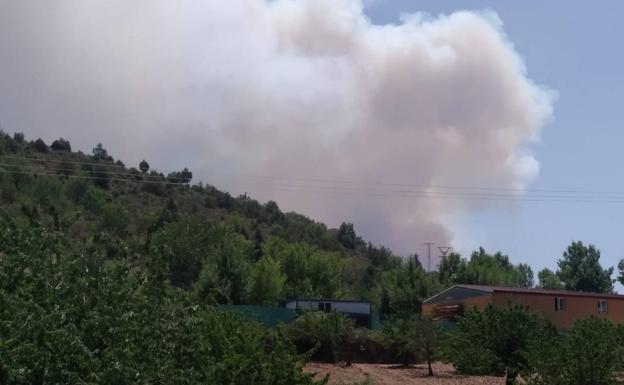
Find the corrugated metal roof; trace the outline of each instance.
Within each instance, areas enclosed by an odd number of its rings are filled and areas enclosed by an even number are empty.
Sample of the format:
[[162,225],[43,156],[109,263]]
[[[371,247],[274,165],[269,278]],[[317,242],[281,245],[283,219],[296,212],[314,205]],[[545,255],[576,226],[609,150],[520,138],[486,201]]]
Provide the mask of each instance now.
[[478,285],[465,285],[462,284],[454,286],[485,292],[493,293],[493,292],[516,293],[528,294],[545,295],[568,296],[590,297],[597,298],[606,298],[624,300],[624,295],[606,293],[586,292],[578,291],[556,290],[536,288],[520,288],[496,286]]

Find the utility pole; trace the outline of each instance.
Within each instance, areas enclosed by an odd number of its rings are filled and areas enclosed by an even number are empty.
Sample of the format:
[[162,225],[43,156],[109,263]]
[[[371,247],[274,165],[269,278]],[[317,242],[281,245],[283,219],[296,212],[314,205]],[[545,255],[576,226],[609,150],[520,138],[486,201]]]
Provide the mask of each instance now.
[[435,244],[434,242],[426,242],[423,244],[427,245],[427,251],[428,249],[427,257],[428,261],[427,262],[427,272],[430,272],[431,270],[431,246]]
[[454,248],[450,247],[438,247],[438,248],[440,252],[442,257],[444,257],[448,255],[449,251],[450,251]]

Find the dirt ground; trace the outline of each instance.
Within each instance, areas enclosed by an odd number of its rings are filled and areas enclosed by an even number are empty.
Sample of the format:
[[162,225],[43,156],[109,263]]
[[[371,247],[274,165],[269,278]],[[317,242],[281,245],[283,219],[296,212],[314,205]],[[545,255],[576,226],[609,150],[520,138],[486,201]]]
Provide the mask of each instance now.
[[371,385],[494,385],[504,384],[504,378],[498,377],[474,376],[464,376],[456,374],[452,366],[441,363],[433,364],[434,377],[427,377],[426,365],[418,365],[407,368],[398,367],[394,365],[376,364],[354,364],[350,367],[329,364],[309,363],[304,370],[317,372],[317,377],[321,378],[326,373],[330,373],[329,385],[349,385],[362,383],[368,376]]

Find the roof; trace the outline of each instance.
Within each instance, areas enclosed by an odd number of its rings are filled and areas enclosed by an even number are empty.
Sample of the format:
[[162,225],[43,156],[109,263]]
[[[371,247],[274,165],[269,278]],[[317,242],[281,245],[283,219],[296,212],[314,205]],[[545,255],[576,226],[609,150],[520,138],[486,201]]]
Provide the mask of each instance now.
[[476,285],[467,285],[462,284],[458,285],[455,285],[431,297],[424,301],[425,303],[454,288],[460,288],[477,291],[487,295],[495,292],[504,293],[532,294],[535,295],[550,295],[572,297],[584,297],[608,299],[613,299],[624,300],[624,295],[607,293],[586,292],[578,291],[556,290],[536,288],[519,288],[498,286]]

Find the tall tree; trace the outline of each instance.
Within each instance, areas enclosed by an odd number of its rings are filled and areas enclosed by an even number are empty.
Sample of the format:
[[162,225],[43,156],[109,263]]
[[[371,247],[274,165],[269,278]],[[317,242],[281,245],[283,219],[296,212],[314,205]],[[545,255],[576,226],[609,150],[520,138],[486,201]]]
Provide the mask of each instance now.
[[139,165],[139,168],[142,173],[146,173],[148,172],[150,167],[147,161],[143,160],[142,160]]
[[534,274],[532,268],[527,264],[522,263],[517,265],[516,269],[517,273],[517,286],[522,287],[530,288],[534,286]]
[[559,279],[563,282],[565,289],[570,290],[593,292],[612,292],[614,279],[612,281],[613,267],[604,270],[599,262],[600,258],[600,251],[593,245],[586,246],[580,241],[573,242],[564,252],[563,257],[558,262],[559,269],[557,273]]
[[100,142],[92,149],[93,156],[95,160],[104,160],[108,159],[108,155],[107,151]]
[[265,257],[256,262],[249,275],[249,280],[247,284],[247,302],[260,305],[274,305],[283,299],[283,293],[286,277],[281,271],[280,263],[269,257]]
[[69,141],[62,138],[60,138],[54,141],[53,141],[50,147],[52,151],[71,151],[71,146]]
[[563,289],[563,284],[555,272],[547,268],[545,268],[538,273],[538,287],[545,289],[551,289],[556,290]]
[[338,230],[337,236],[338,240],[345,248],[349,249],[353,249],[357,246],[359,238],[355,232],[354,227],[352,223],[347,223],[343,222]]
[[441,258],[438,271],[439,271],[440,283],[447,285],[457,282],[457,277],[463,262],[459,253],[453,252]]

